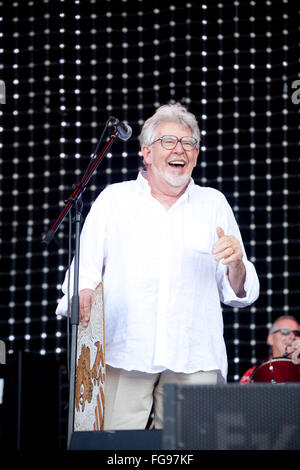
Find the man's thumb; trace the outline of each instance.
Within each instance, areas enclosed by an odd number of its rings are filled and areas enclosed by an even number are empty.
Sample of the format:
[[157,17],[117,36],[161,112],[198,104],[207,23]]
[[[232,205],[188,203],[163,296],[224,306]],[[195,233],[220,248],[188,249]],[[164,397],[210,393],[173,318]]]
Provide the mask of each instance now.
[[224,236],[224,231],[221,227],[217,227],[216,231],[219,239],[220,238],[223,236]]

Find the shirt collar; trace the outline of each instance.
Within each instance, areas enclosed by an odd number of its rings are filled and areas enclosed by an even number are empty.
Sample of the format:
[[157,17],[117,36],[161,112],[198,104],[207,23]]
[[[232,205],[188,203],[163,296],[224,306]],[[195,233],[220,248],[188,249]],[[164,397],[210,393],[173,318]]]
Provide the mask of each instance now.
[[[151,195],[151,189],[147,179],[147,171],[143,170],[141,171],[140,171],[136,180],[137,184],[137,186],[140,192]],[[195,185],[193,178],[191,178],[189,183],[184,193],[181,197],[181,198],[185,199],[191,195]]]

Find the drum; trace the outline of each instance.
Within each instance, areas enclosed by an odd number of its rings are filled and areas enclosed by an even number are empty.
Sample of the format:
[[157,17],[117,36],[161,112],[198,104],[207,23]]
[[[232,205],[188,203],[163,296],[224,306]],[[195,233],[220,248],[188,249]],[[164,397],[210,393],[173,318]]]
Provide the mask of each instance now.
[[255,369],[252,374],[250,378],[250,382],[264,382],[273,383],[296,382],[300,382],[300,363],[294,363],[291,359],[285,358],[274,358],[262,364]]

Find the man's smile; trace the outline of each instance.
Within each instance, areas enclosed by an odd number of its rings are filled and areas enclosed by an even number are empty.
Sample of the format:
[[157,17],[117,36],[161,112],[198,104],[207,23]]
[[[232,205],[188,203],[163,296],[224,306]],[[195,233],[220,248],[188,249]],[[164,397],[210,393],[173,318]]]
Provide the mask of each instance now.
[[169,162],[167,163],[171,166],[177,166],[181,167],[185,166],[185,162],[181,160],[176,160],[174,161]]

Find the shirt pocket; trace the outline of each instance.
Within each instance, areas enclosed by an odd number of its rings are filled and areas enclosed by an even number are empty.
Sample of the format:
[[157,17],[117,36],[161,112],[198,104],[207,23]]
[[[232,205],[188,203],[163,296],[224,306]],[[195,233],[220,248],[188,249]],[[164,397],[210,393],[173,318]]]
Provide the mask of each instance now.
[[192,221],[187,221],[185,225],[184,232],[184,244],[196,250],[200,253],[205,254],[211,254],[214,240],[212,240],[209,224]]

